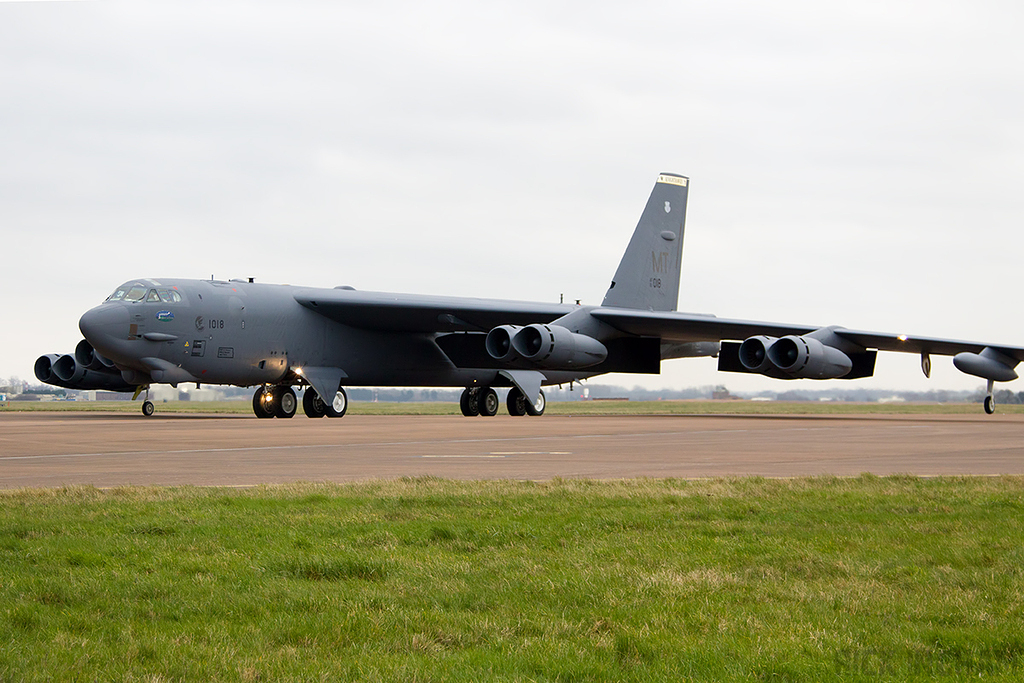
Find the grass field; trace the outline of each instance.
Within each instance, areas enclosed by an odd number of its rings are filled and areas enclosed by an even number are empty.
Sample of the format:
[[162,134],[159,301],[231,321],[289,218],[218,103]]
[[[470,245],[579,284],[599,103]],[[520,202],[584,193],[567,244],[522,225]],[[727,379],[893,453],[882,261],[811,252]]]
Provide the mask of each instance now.
[[[605,401],[549,402],[546,414],[559,415],[728,414],[933,414],[972,414],[983,413],[981,404],[961,403],[883,403],[793,402],[684,400],[680,401]],[[433,415],[460,415],[458,403],[436,402],[413,403],[409,402],[393,403],[351,402],[348,409],[351,414],[377,415],[388,414]],[[91,402],[15,402],[0,405],[0,411],[62,411],[141,412],[140,403],[121,401]],[[192,413],[252,414],[251,401],[169,402],[156,404],[157,412]],[[997,413],[1024,414],[1024,405],[997,405]]]
[[1024,674],[1024,478],[945,479],[862,477],[854,479],[659,481],[452,482],[430,479],[348,485],[304,485],[246,490],[130,488],[0,492],[0,680],[114,680],[621,681],[1022,680]]

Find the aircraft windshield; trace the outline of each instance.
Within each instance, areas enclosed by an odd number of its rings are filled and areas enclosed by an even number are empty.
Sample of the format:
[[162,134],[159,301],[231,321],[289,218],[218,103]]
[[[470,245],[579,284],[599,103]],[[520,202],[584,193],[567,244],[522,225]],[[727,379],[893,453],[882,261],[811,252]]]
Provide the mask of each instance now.
[[117,288],[105,301],[114,301],[137,302],[144,301],[154,303],[180,303],[183,299],[179,292],[171,288],[154,288],[141,283],[128,283]]
[[125,301],[140,301],[145,298],[147,291],[146,287],[139,285],[133,285],[128,291],[124,298]]

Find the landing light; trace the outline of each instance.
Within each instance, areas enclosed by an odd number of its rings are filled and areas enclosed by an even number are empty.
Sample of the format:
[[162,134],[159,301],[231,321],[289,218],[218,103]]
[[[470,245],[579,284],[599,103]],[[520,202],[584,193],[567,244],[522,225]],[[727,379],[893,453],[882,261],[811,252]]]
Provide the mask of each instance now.
[[904,334],[902,334],[897,336],[897,340],[901,342],[905,342],[908,341],[908,336]]

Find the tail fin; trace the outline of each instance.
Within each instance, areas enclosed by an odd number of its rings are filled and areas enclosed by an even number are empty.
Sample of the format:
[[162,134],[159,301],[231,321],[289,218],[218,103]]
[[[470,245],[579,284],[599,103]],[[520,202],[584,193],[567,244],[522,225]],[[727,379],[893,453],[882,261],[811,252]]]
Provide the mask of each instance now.
[[677,309],[688,184],[688,178],[679,175],[663,173],[659,177],[603,301],[603,306],[659,311],[673,311]]

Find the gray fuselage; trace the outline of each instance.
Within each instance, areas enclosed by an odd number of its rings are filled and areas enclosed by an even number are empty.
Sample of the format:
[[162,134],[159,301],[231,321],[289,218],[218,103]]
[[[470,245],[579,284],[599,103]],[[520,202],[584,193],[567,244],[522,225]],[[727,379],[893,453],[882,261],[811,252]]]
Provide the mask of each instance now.
[[[141,284],[149,289],[142,300],[108,300],[83,315],[79,324],[85,337],[100,354],[113,361],[131,383],[142,384],[151,381],[171,383],[188,382],[245,386],[289,382],[290,373],[305,366],[326,366],[342,368],[346,386],[386,385],[467,387],[476,384],[507,386],[495,369],[457,367],[436,344],[437,333],[388,332],[354,327],[338,323],[296,302],[295,291],[310,292],[308,288],[237,281],[173,280],[135,280],[121,289]],[[594,374],[578,372],[549,372],[546,384],[566,382]]]

